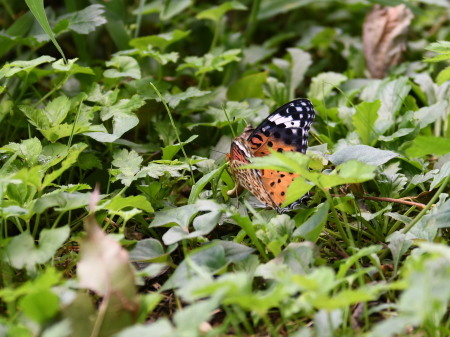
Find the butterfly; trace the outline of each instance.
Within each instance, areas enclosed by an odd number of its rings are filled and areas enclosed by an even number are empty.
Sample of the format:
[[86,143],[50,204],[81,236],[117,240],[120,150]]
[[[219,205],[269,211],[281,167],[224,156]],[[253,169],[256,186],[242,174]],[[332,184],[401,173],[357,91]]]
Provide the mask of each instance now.
[[235,188],[227,193],[229,196],[238,195],[245,189],[249,190],[259,201],[281,213],[288,211],[301,204],[305,196],[285,207],[281,207],[286,198],[286,190],[298,174],[264,169],[239,169],[239,167],[251,163],[252,158],[265,156],[270,154],[270,149],[280,152],[293,151],[305,153],[308,145],[309,132],[311,124],[315,117],[314,107],[308,99],[296,99],[278,108],[272,113],[256,128],[247,127],[242,134],[234,139],[231,144],[230,151],[227,157],[231,171],[235,178],[236,184]]

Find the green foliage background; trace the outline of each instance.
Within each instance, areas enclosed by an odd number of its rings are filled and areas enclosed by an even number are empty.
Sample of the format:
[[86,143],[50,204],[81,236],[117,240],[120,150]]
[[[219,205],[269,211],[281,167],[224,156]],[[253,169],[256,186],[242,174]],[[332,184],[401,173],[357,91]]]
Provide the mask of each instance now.
[[[450,250],[448,246],[450,157],[449,99],[450,85],[450,49],[449,2],[444,0],[384,1],[368,0],[328,1],[291,0],[215,1],[186,0],[124,1],[54,1],[2,1],[0,40],[0,203],[0,336],[221,336],[225,335],[354,336],[450,336],[448,308],[450,296]],[[312,197],[305,207],[283,215],[256,207],[248,193],[238,201],[225,194],[235,186],[224,161],[232,139],[249,123],[257,125],[275,108],[296,97],[309,97],[317,111],[308,153],[275,154],[255,160],[251,166],[300,173],[302,177],[288,191],[288,199],[294,200],[310,189]],[[405,4],[414,14],[403,61],[383,79],[368,78],[360,36],[364,18],[374,4],[391,5]]]

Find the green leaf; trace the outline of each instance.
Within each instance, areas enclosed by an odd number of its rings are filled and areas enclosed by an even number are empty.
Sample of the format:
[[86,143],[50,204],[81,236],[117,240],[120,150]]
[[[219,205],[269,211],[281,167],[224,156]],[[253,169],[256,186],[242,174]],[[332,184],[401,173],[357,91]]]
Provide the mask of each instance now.
[[326,223],[328,217],[329,207],[330,207],[328,201],[320,205],[316,208],[316,212],[305,222],[302,224],[294,231],[293,236],[296,237],[298,236],[310,241],[315,242],[317,241]]
[[149,213],[153,213],[154,210],[150,202],[142,195],[125,197],[125,198],[120,195],[116,195],[116,196],[102,204],[99,208],[101,209],[105,209],[113,213],[117,211],[121,210],[125,208],[132,207],[143,210]]
[[129,253],[129,258],[131,262],[161,262],[167,259],[170,253],[177,247],[176,245],[168,247],[167,252],[164,248],[162,244],[158,240],[151,238],[138,241],[133,249]]
[[330,161],[336,165],[339,165],[348,161],[353,160],[357,160],[366,164],[371,165],[378,166],[386,163],[390,160],[399,156],[399,154],[391,151],[385,150],[381,150],[370,146],[364,145],[357,145],[353,146],[348,146],[339,150],[330,156]]
[[78,143],[71,146],[67,151],[67,155],[61,164],[60,168],[56,169],[47,175],[45,176],[43,184],[40,189],[42,189],[46,187],[56,179],[77,161],[79,154],[87,148],[87,145],[83,143]]
[[[181,102],[189,99],[195,97],[201,97],[206,95],[210,93],[210,91],[203,91],[199,89],[196,87],[189,87],[186,91],[175,94],[171,94],[167,92],[162,95],[167,104],[172,108],[176,108],[180,103]],[[156,101],[160,102],[162,100],[158,97],[157,96]]]
[[140,50],[145,51],[149,50],[149,47],[157,48],[161,51],[165,51],[167,47],[174,43],[186,38],[190,33],[190,31],[184,31],[176,29],[177,30],[156,35],[151,35],[143,37],[139,37],[131,40],[129,45]]
[[266,81],[267,77],[267,71],[259,73],[248,75],[241,78],[232,84],[228,89],[227,94],[227,98],[234,101],[239,101],[250,98],[264,98],[263,85]]
[[[450,66],[440,71],[436,78],[436,83],[439,85],[441,85],[447,81],[450,80]],[[450,59],[450,53],[447,57],[447,59]]]
[[424,136],[417,136],[412,142],[411,146],[406,149],[406,154],[410,157],[415,158],[420,157],[431,154],[438,155],[444,155],[450,153],[450,143],[449,139],[444,137]]
[[89,204],[90,193],[86,193],[74,192],[70,193],[66,192],[58,192],[45,195],[36,200],[33,209],[36,213],[41,214],[47,209],[51,207],[55,207],[55,211],[62,212],[85,207]]
[[228,164],[224,164],[218,168],[213,170],[205,175],[195,183],[192,187],[188,202],[188,204],[193,204],[197,199],[199,195],[206,185],[215,177],[220,173],[220,175],[223,171],[223,170],[227,165]]
[[31,167],[37,165],[39,156],[42,150],[42,146],[40,141],[35,137],[34,138],[23,140],[20,144],[16,143],[10,143],[0,148],[0,153],[4,153],[6,152],[16,154],[27,163],[28,167]]
[[166,290],[181,287],[186,284],[189,280],[194,279],[200,272],[207,276],[214,274],[224,267],[227,263],[225,256],[225,252],[222,246],[215,244],[208,244],[208,245],[192,250],[188,256],[179,264],[177,268],[171,276],[166,282],[162,288],[162,290]]
[[290,55],[291,59],[290,76],[290,81],[289,85],[290,91],[290,95],[289,99],[291,100],[295,98],[295,90],[300,84],[303,80],[306,72],[313,62],[310,54],[298,48],[288,48],[287,50]]
[[36,268],[36,264],[41,264],[45,263],[53,257],[56,252],[69,236],[70,232],[69,226],[64,226],[64,227],[53,229],[43,229],[40,234],[39,246],[35,247],[34,240],[30,234],[31,233],[26,232],[14,237],[8,244],[4,253],[3,260],[9,263],[13,267],[17,269],[21,269],[25,268],[28,272],[34,272]]
[[241,3],[237,1],[229,1],[224,3],[219,6],[213,7],[211,8],[198,13],[196,17],[199,19],[204,19],[211,20],[216,23],[219,22],[226,13],[231,10],[246,10],[247,8],[246,6]]
[[125,149],[123,149],[113,154],[112,166],[119,168],[119,172],[116,179],[120,179],[125,186],[129,186],[134,179],[135,181],[135,175],[139,172],[141,164],[142,164],[143,158],[137,154],[134,150],[129,151]]
[[[176,226],[171,227],[162,237],[163,241],[166,245],[170,245],[182,240],[203,236],[209,234],[216,226],[219,222],[223,211],[223,207],[210,200],[200,200],[195,204],[197,212],[208,212],[196,217],[193,222],[194,231],[189,232],[188,227]],[[152,221],[151,227],[153,227],[153,223]]]
[[178,152],[181,148],[181,146],[188,144],[197,138],[198,138],[198,135],[192,135],[190,138],[183,142],[167,146],[163,148],[162,149],[163,154],[162,159],[165,160],[172,160],[173,158]]
[[258,20],[264,20],[279,14],[294,11],[296,8],[305,6],[310,4],[315,3],[315,0],[262,0],[260,9],[258,13]]
[[326,97],[329,96],[333,89],[341,84],[347,80],[346,76],[339,73],[331,72],[326,72],[320,74],[312,79],[310,89],[308,93],[308,97],[313,99],[322,100]]
[[414,120],[414,125],[419,125],[420,128],[423,128],[430,124],[435,122],[438,120],[445,118],[447,106],[448,106],[448,102],[446,100],[442,100],[432,105],[424,107],[414,112],[413,116]]
[[56,40],[55,36],[50,26],[45,12],[43,0],[25,0],[26,3],[30,10],[33,14],[40,25],[45,32],[50,38],[56,48],[62,56],[65,62],[67,62],[64,53]]
[[213,71],[223,71],[225,66],[232,62],[236,62],[240,60],[239,54],[241,53],[241,49],[232,49],[224,51],[217,49],[212,52],[213,53],[208,53],[201,57],[193,56],[189,56],[184,59],[185,63],[181,64],[177,69],[179,71],[188,68],[192,68],[197,69],[195,75],[198,76],[198,75]]
[[376,121],[378,117],[378,111],[381,105],[381,101],[377,100],[373,102],[363,102],[356,106],[356,112],[353,116],[353,123],[355,130],[361,138],[362,143],[368,145],[372,146],[376,143],[377,139],[377,134],[374,127]]
[[60,19],[68,21],[68,29],[80,34],[86,35],[95,31],[96,27],[100,26],[106,23],[107,21],[104,15],[105,10],[103,5],[98,4],[94,4],[87,7],[82,10],[61,16]]
[[20,300],[19,304],[22,309],[24,314],[29,318],[33,320],[39,324],[43,325],[54,317],[59,311],[59,296],[54,293],[48,289],[47,289],[29,294],[25,296]]
[[434,177],[432,182],[430,186],[430,190],[431,190],[441,185],[445,178],[450,175],[450,161],[448,162],[447,162],[440,168],[439,173],[435,176]]
[[156,212],[154,219],[148,227],[159,227],[171,224],[175,224],[179,225],[182,229],[187,229],[189,224],[194,216],[194,215],[198,213],[199,211],[195,205],[188,205],[184,206],[168,209]]
[[10,77],[18,73],[23,71],[29,73],[35,68],[39,65],[46,63],[49,63],[55,60],[55,58],[48,56],[41,56],[37,58],[29,61],[15,61],[11,63],[8,63],[3,66],[0,71],[0,79],[4,77]]
[[113,78],[130,77],[136,79],[141,79],[141,71],[138,63],[133,57],[116,55],[111,60],[106,62],[106,66],[114,69],[108,69],[104,71],[103,76],[109,78]]

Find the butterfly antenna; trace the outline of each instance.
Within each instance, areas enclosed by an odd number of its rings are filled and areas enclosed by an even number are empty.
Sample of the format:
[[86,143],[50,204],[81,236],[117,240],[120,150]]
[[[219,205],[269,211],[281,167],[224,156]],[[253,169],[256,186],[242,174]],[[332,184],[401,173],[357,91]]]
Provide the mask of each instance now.
[[228,113],[227,113],[225,104],[223,104],[222,107],[222,109],[226,117],[229,124],[229,126],[231,130],[233,137],[234,139],[236,136],[234,130],[232,126],[232,124],[228,115]]

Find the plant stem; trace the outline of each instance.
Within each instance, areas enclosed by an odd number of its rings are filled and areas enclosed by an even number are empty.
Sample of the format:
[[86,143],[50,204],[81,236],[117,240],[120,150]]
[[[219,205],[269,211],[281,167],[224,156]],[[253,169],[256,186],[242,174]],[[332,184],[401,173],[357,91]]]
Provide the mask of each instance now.
[[181,148],[182,152],[189,167],[191,175],[192,183],[193,184],[195,184],[195,182],[193,170],[190,162],[185,151],[184,146],[181,140],[178,130],[176,126],[172,115],[168,106],[166,102],[159,91],[154,85],[151,81],[149,83],[155,91],[158,96],[161,100],[168,114],[170,120],[175,132],[176,136]]
[[412,229],[432,206],[438,198],[439,196],[447,185],[450,179],[450,175],[449,175],[443,180],[442,184],[438,190],[432,198],[427,204],[425,208],[421,210],[421,211],[410,224],[405,227],[401,232],[406,233]]

